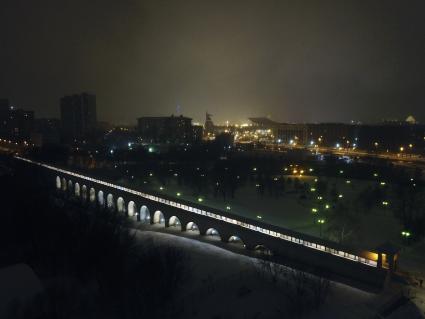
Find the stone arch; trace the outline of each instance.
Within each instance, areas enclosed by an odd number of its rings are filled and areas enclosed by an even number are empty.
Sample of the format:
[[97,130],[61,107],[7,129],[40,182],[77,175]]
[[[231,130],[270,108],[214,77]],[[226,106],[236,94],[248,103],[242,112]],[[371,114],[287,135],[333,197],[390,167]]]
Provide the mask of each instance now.
[[131,217],[137,216],[137,214],[138,214],[136,205],[134,201],[129,201],[127,210],[128,212],[128,216]]
[[165,219],[163,213],[161,211],[157,210],[157,212],[156,210],[153,216],[153,224],[156,224],[165,225]]
[[61,180],[59,176],[56,176],[56,187],[57,189],[61,189],[62,185],[61,187]]
[[142,223],[150,224],[150,218],[151,220],[149,209],[148,210],[147,206],[143,205],[142,207],[141,205],[139,219]]
[[94,202],[93,203],[96,201],[96,192],[94,188],[92,187],[91,186],[89,193],[89,198],[90,202]]
[[187,222],[186,228],[185,226],[186,231],[196,233],[197,233],[199,236],[200,232],[199,228],[197,224],[193,222],[189,222],[188,224]]
[[85,185],[83,185],[81,189],[82,197],[83,200],[86,201],[88,196],[87,191],[87,186]]
[[107,197],[107,208],[111,209],[112,211],[115,207],[114,198],[112,194],[108,194]]
[[105,201],[104,194],[102,190],[101,189],[98,193],[98,203],[100,207],[104,207],[105,205]]
[[126,211],[125,202],[123,198],[122,197],[118,197],[117,202],[117,211],[121,213],[121,212],[124,213]]
[[181,222],[180,221],[178,217],[176,216],[171,216],[169,219],[169,227],[173,227],[177,228],[181,230],[182,228]]
[[218,231],[214,228],[209,228],[208,230],[207,228],[206,234],[205,232],[206,236],[212,237],[210,238],[221,240],[221,237]]
[[67,190],[67,183],[65,178],[63,176],[61,186],[62,186],[62,190],[65,191]]
[[73,183],[70,179],[68,182],[68,191],[72,193],[73,187]]
[[74,192],[75,196],[80,197],[81,193],[81,191],[80,186],[78,182],[76,182],[74,186]]
[[233,235],[229,237],[228,242],[233,245],[238,246],[246,247],[245,246],[245,245],[243,241],[240,237],[236,235]]

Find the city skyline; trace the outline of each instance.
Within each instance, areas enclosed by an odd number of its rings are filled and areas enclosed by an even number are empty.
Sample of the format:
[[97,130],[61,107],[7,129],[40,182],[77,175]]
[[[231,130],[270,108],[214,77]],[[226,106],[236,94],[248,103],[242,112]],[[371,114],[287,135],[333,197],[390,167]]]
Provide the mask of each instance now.
[[311,3],[305,2],[295,4],[272,1],[262,3],[234,1],[230,3],[189,1],[164,5],[158,2],[70,2],[58,3],[46,0],[43,6],[17,1],[9,2],[0,14],[4,47],[0,53],[2,65],[0,96],[11,100],[12,105],[35,110],[38,117],[59,117],[59,97],[70,93],[86,91],[95,93],[98,98],[99,119],[111,122],[134,124],[139,115],[175,115],[179,104],[180,114],[190,115],[196,121],[203,121],[207,110],[218,123],[228,120],[236,122],[252,116],[268,116],[280,122],[347,122],[351,121],[376,122],[386,118],[404,119],[412,113],[419,122],[424,122],[424,43],[422,39],[425,23],[421,17],[423,2],[411,0],[408,5],[394,1],[369,3],[356,1]]

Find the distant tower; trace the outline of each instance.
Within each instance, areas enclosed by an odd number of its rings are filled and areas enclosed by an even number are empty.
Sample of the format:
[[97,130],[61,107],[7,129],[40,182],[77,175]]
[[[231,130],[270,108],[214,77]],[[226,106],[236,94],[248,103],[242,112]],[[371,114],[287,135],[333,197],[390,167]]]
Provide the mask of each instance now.
[[176,107],[176,114],[177,116],[181,115],[181,108],[180,104],[177,104]]
[[205,134],[212,133],[214,133],[214,124],[211,118],[213,116],[207,112],[206,113],[206,117],[205,121],[204,130]]

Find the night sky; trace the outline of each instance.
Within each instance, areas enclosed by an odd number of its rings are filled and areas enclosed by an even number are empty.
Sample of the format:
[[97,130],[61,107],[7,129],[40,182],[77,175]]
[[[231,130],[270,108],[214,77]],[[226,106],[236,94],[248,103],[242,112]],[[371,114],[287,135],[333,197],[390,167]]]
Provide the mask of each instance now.
[[239,121],[251,116],[267,116],[280,121],[344,121],[357,120],[372,122],[387,118],[404,118],[411,114],[425,123],[425,0],[376,1],[344,0],[325,1],[245,0],[177,1],[109,0],[1,0],[0,7],[0,97],[9,98],[13,105],[36,110],[36,117],[57,117],[59,113],[59,99],[62,95],[86,91],[96,93],[98,100],[98,119],[112,122],[135,124],[135,118],[144,115],[169,115],[176,112],[176,105],[180,105],[181,112],[203,123],[205,111],[212,113],[215,121]]

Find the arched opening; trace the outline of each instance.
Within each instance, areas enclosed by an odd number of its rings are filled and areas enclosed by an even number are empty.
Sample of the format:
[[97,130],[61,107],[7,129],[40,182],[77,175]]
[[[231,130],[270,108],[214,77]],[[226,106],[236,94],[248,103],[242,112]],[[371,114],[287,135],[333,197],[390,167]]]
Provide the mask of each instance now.
[[61,189],[61,180],[59,176],[57,176],[56,179],[56,187],[57,189]]
[[170,216],[169,223],[169,227],[173,227],[180,230],[182,229],[181,227],[181,223],[178,217],[174,216],[172,216],[171,218]]
[[95,202],[96,200],[96,193],[94,188],[90,188],[90,197],[89,195],[90,202]]
[[210,238],[214,240],[221,240],[221,237],[218,231],[214,228],[210,228],[206,231],[206,235]]
[[75,182],[74,188],[74,192],[75,196],[80,197],[81,193],[80,190],[80,186],[78,182],[76,184]]
[[68,183],[68,190],[71,194],[73,189],[73,184],[71,180],[69,180]]
[[256,245],[254,248],[255,251],[260,254],[264,255],[271,256],[273,255],[271,250],[269,249],[264,245]]
[[61,182],[62,186],[62,190],[65,191],[66,191],[67,187],[67,183],[65,178],[62,178],[62,184]]
[[144,205],[140,208],[140,222],[147,224],[150,224],[150,213],[148,208]]
[[128,204],[128,216],[130,217],[134,217],[138,215],[136,215],[137,213],[137,208],[135,203],[133,202],[135,201],[130,201]]
[[112,194],[108,194],[107,197],[107,208],[111,209],[112,211],[115,207],[114,202],[114,198]]
[[82,198],[85,202],[87,199],[87,189],[86,185],[83,185],[82,188]]
[[230,237],[229,238],[228,242],[234,246],[241,247],[245,248],[245,245],[239,236],[234,235]]
[[117,200],[117,208],[118,212],[123,213],[125,212],[125,202],[123,198],[121,197],[120,196]]
[[104,195],[103,191],[99,191],[98,194],[98,203],[100,207],[104,207],[105,203]]
[[158,210],[154,213],[153,218],[153,224],[156,224],[165,225],[165,219],[163,213],[160,211]]
[[189,222],[186,226],[186,231],[190,233],[190,234],[199,235],[200,235],[199,227],[193,222]]

